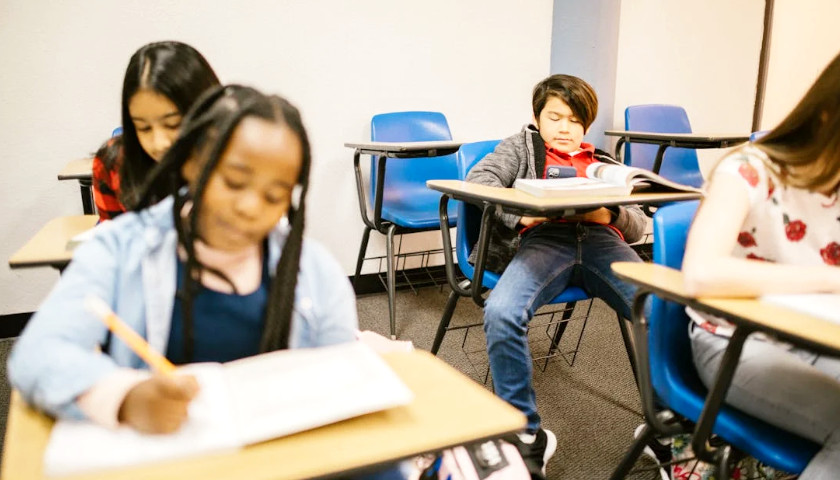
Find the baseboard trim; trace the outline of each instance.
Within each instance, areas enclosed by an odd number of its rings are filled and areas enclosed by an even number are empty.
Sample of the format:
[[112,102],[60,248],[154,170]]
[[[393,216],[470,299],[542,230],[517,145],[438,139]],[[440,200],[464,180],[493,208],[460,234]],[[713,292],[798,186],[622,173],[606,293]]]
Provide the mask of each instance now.
[[[444,265],[438,265],[405,270],[401,270],[397,272],[396,290],[401,290],[435,285],[446,284],[446,274]],[[354,288],[356,295],[366,295],[386,292],[385,281],[385,272],[379,272],[360,275],[358,282],[355,283]],[[350,275],[349,280],[353,283],[353,277]],[[411,284],[405,279],[410,279]]]
[[10,338],[19,336],[21,332],[34,312],[25,312],[23,313],[0,315],[0,338]]

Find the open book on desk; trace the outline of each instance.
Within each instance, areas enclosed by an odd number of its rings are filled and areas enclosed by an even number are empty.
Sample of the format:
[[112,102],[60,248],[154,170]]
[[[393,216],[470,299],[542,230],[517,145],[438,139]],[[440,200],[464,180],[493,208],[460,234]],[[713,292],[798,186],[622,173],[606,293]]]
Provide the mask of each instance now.
[[413,399],[413,394],[381,358],[361,342],[353,342],[330,347],[277,351],[223,364],[207,363],[185,366],[182,371],[195,375],[202,389],[190,405],[188,421],[175,433],[166,435],[143,434],[127,427],[113,430],[86,422],[59,421],[55,424],[44,457],[44,470],[47,475],[67,475],[148,463],[235,449],[259,442],[408,403]]
[[587,167],[585,177],[578,177],[543,179],[517,179],[514,184],[514,188],[535,196],[546,197],[600,196],[622,196],[641,191],[650,192],[701,192],[697,188],[677,183],[669,180],[648,170],[616,164],[596,162]]

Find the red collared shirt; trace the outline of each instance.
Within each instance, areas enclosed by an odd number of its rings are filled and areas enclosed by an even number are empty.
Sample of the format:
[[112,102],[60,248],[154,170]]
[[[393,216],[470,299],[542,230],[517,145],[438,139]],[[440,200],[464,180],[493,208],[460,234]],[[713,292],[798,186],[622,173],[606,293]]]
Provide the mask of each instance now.
[[[586,177],[586,169],[589,165],[598,161],[594,156],[595,148],[593,145],[586,143],[581,143],[580,149],[572,154],[557,151],[545,143],[546,155],[545,168],[541,178],[546,178],[548,168],[553,165],[566,166],[570,166],[576,169],[578,177]],[[624,239],[623,234],[614,226],[610,224],[603,224],[617,233],[620,238]],[[519,230],[520,235],[539,224],[533,224]],[[559,217],[548,221],[558,223],[565,223],[568,221]],[[588,223],[597,224],[596,222],[586,222]]]
[[570,166],[576,169],[578,177],[586,177],[585,173],[587,166],[597,161],[594,156],[595,147],[587,143],[581,143],[579,150],[571,155],[567,153],[557,151],[545,143],[546,153],[545,169],[542,173],[542,178],[546,178],[546,174],[549,166],[555,165],[564,166]]

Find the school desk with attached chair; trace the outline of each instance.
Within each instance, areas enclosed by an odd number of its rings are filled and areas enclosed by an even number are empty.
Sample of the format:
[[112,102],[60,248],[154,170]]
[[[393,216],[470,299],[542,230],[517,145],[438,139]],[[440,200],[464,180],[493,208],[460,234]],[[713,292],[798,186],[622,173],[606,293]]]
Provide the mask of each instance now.
[[[447,141],[386,142],[345,143],[346,147],[354,149],[354,166],[360,213],[365,226],[354,276],[354,284],[358,279],[365,259],[370,233],[374,230],[386,236],[387,289],[389,305],[390,337],[396,339],[396,316],[395,307],[396,269],[394,257],[394,235],[435,230],[439,228],[436,205],[438,197],[437,193],[427,190],[423,182],[431,176],[443,177],[449,169],[434,167],[440,163],[437,158],[450,155],[459,149],[461,142]],[[376,167],[371,179],[372,203],[372,218],[368,213],[368,200],[363,181],[360,164],[360,155],[371,155]],[[393,170],[404,171],[401,181],[386,182],[386,163],[390,163]],[[418,170],[417,162],[429,164],[415,175],[410,174],[411,170],[405,162],[409,158],[415,165],[414,170]],[[450,178],[454,178],[454,164],[453,171]]]
[[[649,104],[628,106],[625,110],[625,130],[606,130],[605,135],[619,137],[615,147],[615,158],[621,162],[621,147],[627,142],[624,163],[630,166],[646,169],[679,183],[696,187],[702,186],[703,179],[695,149],[722,148],[748,141],[748,135],[710,135],[693,133],[687,113],[683,107],[677,105]],[[674,148],[668,155],[666,163],[662,165],[667,148]],[[650,145],[659,145],[658,149],[654,150]]]
[[[430,188],[443,194],[440,201],[440,215],[442,223],[447,216],[449,198],[459,200],[478,206],[481,210],[481,225],[477,244],[473,278],[479,280],[471,282],[469,290],[460,287],[455,276],[453,261],[446,261],[447,278],[453,290],[464,296],[470,296],[478,306],[483,307],[485,302],[482,294],[484,290],[482,279],[484,274],[491,230],[495,221],[495,210],[527,216],[542,217],[557,217],[568,216],[593,210],[601,207],[634,204],[657,204],[698,199],[701,194],[692,192],[668,193],[637,193],[615,196],[539,197],[527,194],[517,189],[495,187],[455,180],[433,180],[426,183]],[[625,321],[620,319],[619,326],[631,366],[635,375],[635,361],[633,343]],[[448,231],[443,230],[444,250],[451,249],[451,240],[448,235]]]
[[[654,216],[654,263],[613,263],[616,276],[639,286],[633,306],[633,323],[640,391],[646,424],[610,478],[614,480],[625,478],[646,444],[656,435],[668,436],[692,431],[681,419],[694,421],[692,449],[701,460],[718,465],[718,478],[727,478],[733,454],[731,445],[777,469],[793,473],[800,473],[820,447],[812,442],[762,421],[724,404],[745,340],[752,332],[763,332],[774,338],[835,356],[840,352],[840,324],[835,323],[758,299],[744,298],[693,298],[686,293],[681,268],[687,232],[697,206],[696,201],[661,208]],[[713,387],[708,391],[702,384],[692,360],[688,328],[689,320],[683,306],[722,317],[734,324],[735,330],[724,355]],[[728,443],[721,447],[711,448],[708,441],[713,433]],[[651,294],[650,314],[646,317],[644,304]]]

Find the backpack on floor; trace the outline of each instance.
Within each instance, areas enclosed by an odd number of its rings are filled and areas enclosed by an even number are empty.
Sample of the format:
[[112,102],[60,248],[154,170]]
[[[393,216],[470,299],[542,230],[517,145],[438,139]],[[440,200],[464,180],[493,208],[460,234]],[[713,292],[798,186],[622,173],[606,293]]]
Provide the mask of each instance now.
[[521,457],[517,448],[513,445],[502,440],[491,440],[482,442],[459,446],[444,451],[433,459],[432,463],[421,472],[419,480],[529,480],[531,476]]

